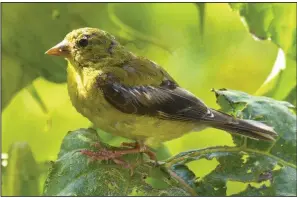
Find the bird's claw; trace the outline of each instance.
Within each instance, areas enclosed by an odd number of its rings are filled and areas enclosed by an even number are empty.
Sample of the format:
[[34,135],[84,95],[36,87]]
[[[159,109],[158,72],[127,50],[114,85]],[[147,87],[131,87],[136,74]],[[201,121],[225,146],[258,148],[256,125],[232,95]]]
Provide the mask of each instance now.
[[146,153],[149,157],[151,160],[155,162],[155,166],[159,165],[154,152],[150,150],[147,146],[137,143],[139,142],[131,143],[123,142],[120,146],[126,147],[130,147],[130,148],[118,150],[109,150],[105,148],[98,142],[92,144],[92,146],[98,149],[98,151],[93,151],[85,149],[80,151],[83,154],[91,158],[92,161],[99,160],[111,160],[115,163],[121,165],[126,168],[130,169],[131,173],[131,177],[132,176],[134,171],[133,172],[134,167],[121,158],[123,155],[137,153]]

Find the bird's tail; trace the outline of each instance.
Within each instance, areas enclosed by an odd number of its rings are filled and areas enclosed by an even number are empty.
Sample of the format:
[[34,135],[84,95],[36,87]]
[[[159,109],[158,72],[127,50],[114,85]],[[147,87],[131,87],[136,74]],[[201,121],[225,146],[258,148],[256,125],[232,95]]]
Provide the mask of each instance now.
[[277,136],[277,134],[272,127],[268,126],[267,125],[257,121],[251,120],[244,120],[235,118],[227,114],[214,110],[212,110],[213,116],[212,114],[212,118],[208,118],[210,122],[208,124],[215,128],[224,130],[228,132],[245,136],[255,139],[259,139],[269,141],[274,141]]

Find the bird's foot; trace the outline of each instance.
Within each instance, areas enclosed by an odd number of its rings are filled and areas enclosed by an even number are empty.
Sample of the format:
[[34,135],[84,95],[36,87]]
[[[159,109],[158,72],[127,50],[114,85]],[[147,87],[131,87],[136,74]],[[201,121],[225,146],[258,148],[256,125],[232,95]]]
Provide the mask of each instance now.
[[156,162],[157,162],[156,154],[152,151],[145,145],[138,142],[123,142],[121,145],[121,146],[126,147],[130,147],[132,148],[128,150],[135,150],[137,154],[138,153],[144,153],[148,155],[150,159]]
[[156,156],[154,152],[152,151],[146,146],[137,142],[133,143],[127,143],[125,142],[120,145],[126,147],[132,147],[118,150],[109,150],[101,146],[99,142],[93,144],[94,147],[98,149],[98,151],[85,150],[81,150],[80,152],[85,155],[89,157],[93,160],[111,160],[115,163],[121,165],[126,168],[130,169],[131,173],[132,176],[134,167],[121,158],[123,155],[141,153],[146,153],[149,157],[153,161],[157,162]]
[[92,161],[99,160],[111,160],[116,164],[123,166],[125,168],[130,169],[130,175],[132,176],[134,171],[134,167],[123,159],[121,158],[122,154],[117,152],[113,150],[109,150],[105,148],[101,147],[100,143],[95,143],[93,146],[99,149],[98,151],[85,150],[81,150],[80,152],[85,155],[91,158]]

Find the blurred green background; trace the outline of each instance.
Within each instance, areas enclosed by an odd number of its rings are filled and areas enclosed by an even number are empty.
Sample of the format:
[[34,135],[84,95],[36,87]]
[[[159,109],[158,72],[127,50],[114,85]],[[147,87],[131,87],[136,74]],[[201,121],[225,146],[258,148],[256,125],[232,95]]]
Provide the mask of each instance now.
[[[74,29],[84,27],[95,27],[103,29],[115,35],[121,43],[136,54],[145,56],[161,65],[185,88],[189,90],[202,99],[208,105],[214,108],[219,108],[210,89],[226,88],[244,91],[250,94],[265,95],[280,100],[286,100],[296,105],[296,4],[252,4],[248,5],[238,4],[230,5],[225,3],[66,3],[2,3],[2,90],[2,159],[2,166],[7,174],[10,164],[6,153],[13,153],[11,145],[16,142],[26,142],[26,148],[30,147],[37,164],[35,169],[43,175],[39,180],[38,189],[20,195],[37,195],[42,192],[42,188],[47,169],[46,162],[56,159],[62,139],[68,131],[92,126],[90,122],[79,114],[72,106],[69,99],[66,84],[66,60],[43,55],[45,51],[63,39],[66,34]],[[234,145],[231,136],[225,132],[213,129],[208,129],[198,133],[190,133],[178,139],[166,142],[161,152],[163,158],[191,149],[220,145]],[[214,160],[210,161],[202,160],[193,167],[201,177],[211,171],[218,163]],[[122,140],[99,131],[102,137],[111,144],[117,145]],[[7,190],[9,185],[16,186],[16,184],[5,184],[1,187],[6,188],[7,195],[17,195],[16,189]],[[228,189],[230,194],[239,191],[235,181]],[[274,75],[269,77],[272,71]]]

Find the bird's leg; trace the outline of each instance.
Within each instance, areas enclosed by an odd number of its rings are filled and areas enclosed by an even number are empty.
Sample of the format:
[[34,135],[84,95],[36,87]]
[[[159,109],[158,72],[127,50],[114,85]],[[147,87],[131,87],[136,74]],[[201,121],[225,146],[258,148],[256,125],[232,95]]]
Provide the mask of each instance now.
[[115,151],[105,149],[105,148],[100,149],[102,150],[97,151],[85,150],[81,150],[80,152],[85,155],[86,155],[92,159],[93,160],[105,160],[114,159],[118,157],[120,157],[113,152]]
[[142,153],[146,153],[149,157],[151,160],[156,161],[157,161],[156,154],[152,151],[144,144],[141,142],[124,142],[120,145],[123,146],[128,147],[132,147],[133,149],[140,150],[137,152]]
[[[132,165],[128,163],[117,155],[112,151],[107,150],[103,148],[102,150],[96,152],[87,150],[82,150],[81,153],[88,156],[93,160],[107,160],[111,159],[115,164],[121,165],[125,168],[131,169],[130,170],[130,174],[132,177],[134,170],[132,169],[134,169]],[[97,144],[96,144],[97,146],[99,145]]]
[[92,145],[98,149],[98,151],[82,150],[80,152],[85,155],[86,155],[92,159],[95,160],[112,160],[116,163],[122,161],[124,161],[119,158],[122,156],[128,154],[145,153],[149,156],[151,160],[157,161],[155,153],[148,148],[147,146],[142,143],[137,142],[133,143],[127,143],[125,142],[121,144],[122,146],[131,147],[133,148],[128,148],[117,150],[109,150],[105,148],[103,148],[98,142]]

